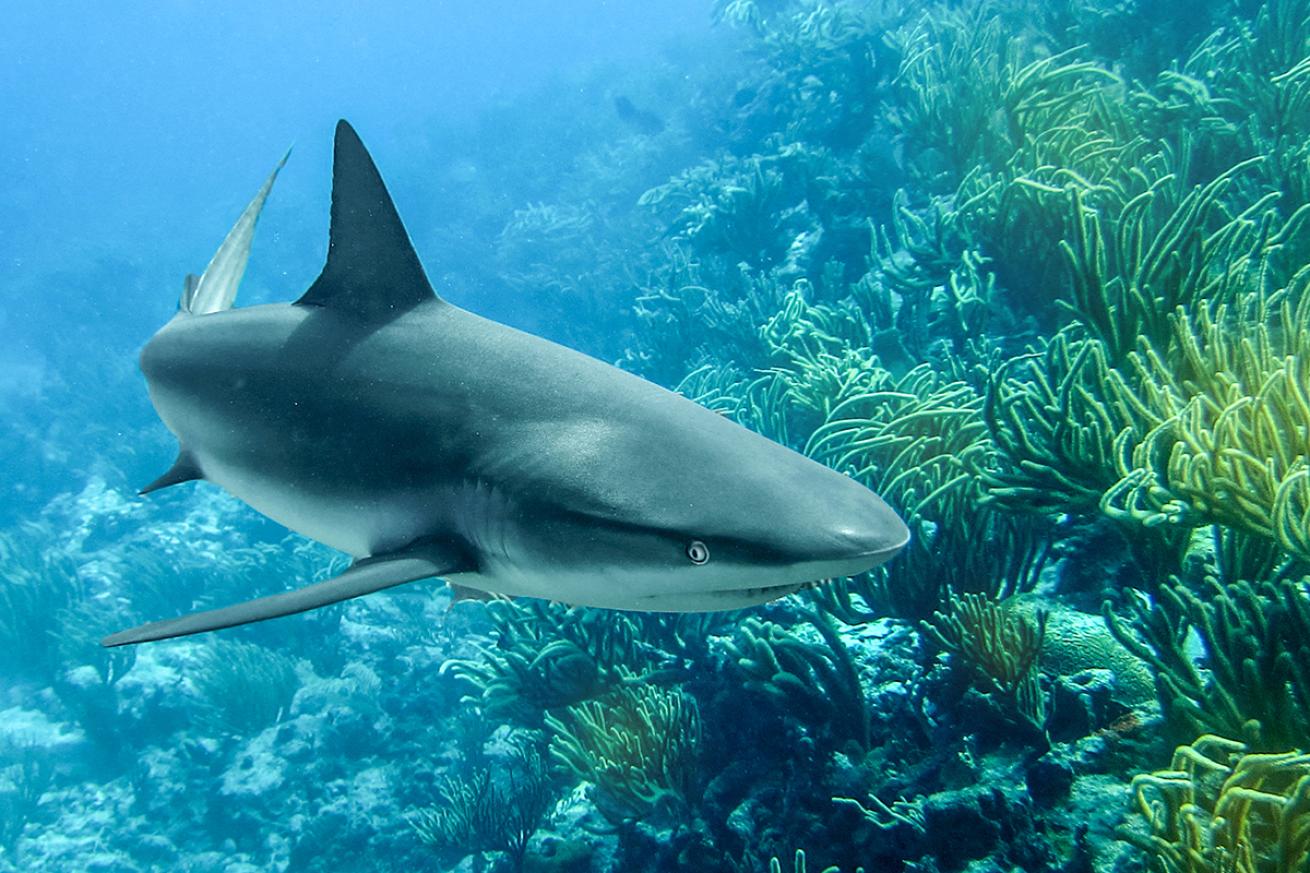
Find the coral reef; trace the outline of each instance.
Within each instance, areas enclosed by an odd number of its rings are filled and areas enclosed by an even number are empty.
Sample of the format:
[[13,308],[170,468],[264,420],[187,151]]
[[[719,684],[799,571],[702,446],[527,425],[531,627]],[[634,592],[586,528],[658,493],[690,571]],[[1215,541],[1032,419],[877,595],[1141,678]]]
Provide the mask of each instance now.
[[696,701],[679,690],[647,685],[623,687],[601,699],[573,705],[558,717],[547,716],[546,723],[551,732],[550,756],[557,765],[596,786],[598,808],[615,824],[657,813],[684,815],[698,800],[700,779],[701,725]]
[[[1132,620],[1126,625],[1106,606],[1106,617],[1115,636],[1136,655],[1155,667],[1161,709],[1178,737],[1214,733],[1246,739],[1256,751],[1310,746],[1310,674],[1306,670],[1306,657],[1310,652],[1310,604],[1304,581],[1242,582],[1225,584],[1210,576],[1194,588],[1183,584],[1162,587],[1149,607],[1140,600],[1131,600]],[[1205,655],[1203,670],[1191,653],[1191,636],[1198,638]]]
[[1226,870],[1254,873],[1301,870],[1310,852],[1310,757],[1297,751],[1278,753],[1254,753],[1241,743],[1210,734],[1176,750],[1170,769],[1137,776],[1132,780],[1137,813],[1145,819],[1147,833],[1127,827],[1120,830],[1120,836],[1150,854],[1158,870],[1204,872]]
[[[135,503],[128,487],[165,455],[165,434],[142,412],[126,342],[52,330],[42,382],[11,402],[2,456],[16,478],[0,545],[0,870],[624,870],[807,870],[961,871],[1304,871],[1310,806],[1310,9],[1308,0],[936,0],[922,4],[844,0],[716,0],[714,39],[634,70],[610,68],[491,106],[475,120],[422,127],[452,197],[415,227],[448,252],[437,279],[453,298],[607,358],[871,486],[904,515],[914,538],[897,560],[857,579],[831,580],[743,614],[658,615],[579,609],[531,599],[454,604],[437,586],[376,595],[314,614],[138,650],[96,646],[103,630],[327,577],[340,562],[205,487]],[[117,262],[59,279],[69,298],[95,312],[94,284],[148,297],[146,274]]]
[[502,785],[497,783],[491,771],[482,769],[466,780],[446,776],[437,789],[437,803],[414,811],[411,822],[416,833],[424,843],[463,855],[473,852],[491,851],[505,853],[515,871],[522,871],[528,843],[553,803],[541,755],[530,747],[519,747],[505,773]]
[[960,656],[977,677],[1000,692],[1017,714],[1039,729],[1044,727],[1046,704],[1038,679],[1038,664],[1045,636],[1046,612],[1040,611],[1031,619],[981,595],[967,593],[959,597],[951,596],[945,613],[936,612],[931,623],[925,623],[925,631],[943,648]]

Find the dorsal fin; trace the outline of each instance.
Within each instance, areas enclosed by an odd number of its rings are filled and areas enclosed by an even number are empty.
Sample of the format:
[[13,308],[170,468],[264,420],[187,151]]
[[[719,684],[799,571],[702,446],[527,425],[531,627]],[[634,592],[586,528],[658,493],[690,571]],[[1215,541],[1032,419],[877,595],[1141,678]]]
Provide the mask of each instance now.
[[419,303],[436,298],[383,181],[360,138],[344,119],[336,124],[329,247],[326,264],[318,278],[296,304],[328,307],[372,320],[387,320],[404,313]]

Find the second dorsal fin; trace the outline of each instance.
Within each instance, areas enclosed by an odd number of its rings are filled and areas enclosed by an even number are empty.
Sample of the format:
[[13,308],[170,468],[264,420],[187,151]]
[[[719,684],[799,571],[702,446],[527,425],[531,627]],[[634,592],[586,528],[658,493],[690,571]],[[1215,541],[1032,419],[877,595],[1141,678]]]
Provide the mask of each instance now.
[[326,264],[315,282],[298,301],[297,305],[328,307],[369,320],[385,321],[400,315],[418,304],[436,298],[379,172],[354,129],[344,119],[337,123],[335,138],[329,249]]

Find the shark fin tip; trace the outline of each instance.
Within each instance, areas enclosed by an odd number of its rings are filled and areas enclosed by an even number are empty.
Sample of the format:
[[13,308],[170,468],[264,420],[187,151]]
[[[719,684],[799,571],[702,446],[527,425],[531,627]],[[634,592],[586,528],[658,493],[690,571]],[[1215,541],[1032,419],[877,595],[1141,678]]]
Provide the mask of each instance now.
[[296,303],[303,306],[318,306],[349,312],[368,321],[385,322],[425,302],[439,299],[429,282],[380,173],[354,128],[344,119],[338,120],[335,133],[328,258],[319,277]]
[[174,462],[166,472],[145,486],[138,492],[139,496],[145,496],[167,487],[189,481],[203,479],[204,475],[194,458],[186,449],[182,449]]

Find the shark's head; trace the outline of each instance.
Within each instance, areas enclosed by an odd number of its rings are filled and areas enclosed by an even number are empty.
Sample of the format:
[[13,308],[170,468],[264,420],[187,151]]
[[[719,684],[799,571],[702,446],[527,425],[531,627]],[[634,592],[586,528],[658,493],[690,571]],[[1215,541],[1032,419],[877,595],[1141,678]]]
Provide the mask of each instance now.
[[568,601],[623,608],[681,611],[739,608],[770,600],[813,582],[865,572],[895,556],[910,539],[906,525],[882,499],[855,480],[755,434],[678,396],[652,394],[642,409],[616,410],[605,419],[585,422],[538,444],[551,460],[549,481],[537,480],[529,490],[533,524],[507,539],[522,549],[520,564],[550,568],[553,585],[577,585],[577,589],[540,593]]

